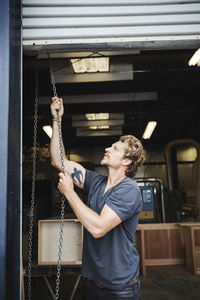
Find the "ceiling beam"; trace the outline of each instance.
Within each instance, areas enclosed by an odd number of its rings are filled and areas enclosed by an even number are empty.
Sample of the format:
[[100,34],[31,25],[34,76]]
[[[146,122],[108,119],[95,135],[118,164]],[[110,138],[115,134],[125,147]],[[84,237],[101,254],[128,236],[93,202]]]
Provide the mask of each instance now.
[[[112,93],[106,94],[76,95],[72,95],[68,96],[66,95],[62,97],[63,99],[64,104],[86,103],[96,103],[101,102],[99,103],[106,102],[126,102],[143,101],[147,101],[158,100],[158,97],[157,92],[153,91],[151,92],[139,92],[133,93],[135,92],[125,93]],[[39,97],[39,104],[42,105],[49,105],[51,100],[50,97]]]

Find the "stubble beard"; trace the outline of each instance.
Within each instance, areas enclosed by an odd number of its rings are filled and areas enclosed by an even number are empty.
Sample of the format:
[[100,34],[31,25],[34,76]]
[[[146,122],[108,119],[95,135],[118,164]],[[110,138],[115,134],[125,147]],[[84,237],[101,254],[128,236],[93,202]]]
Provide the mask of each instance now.
[[100,164],[103,166],[107,166],[107,163],[104,158],[102,159]]

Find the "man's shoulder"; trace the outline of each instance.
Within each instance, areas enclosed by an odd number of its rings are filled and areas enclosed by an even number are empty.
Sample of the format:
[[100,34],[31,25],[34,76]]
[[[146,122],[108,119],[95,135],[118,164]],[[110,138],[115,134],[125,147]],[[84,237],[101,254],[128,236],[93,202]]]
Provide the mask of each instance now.
[[93,178],[100,179],[102,178],[103,179],[107,177],[107,176],[101,174],[96,172],[97,171],[94,171],[86,169],[86,176],[90,179],[95,179]]
[[139,187],[136,181],[133,179],[129,177],[126,177],[121,183],[121,187],[124,187],[128,189],[133,189],[139,191],[140,191],[139,188]]
[[86,190],[90,189],[96,186],[96,187],[100,185],[105,181],[107,177],[104,175],[98,173],[94,171],[88,170],[86,170],[85,181],[85,186]]

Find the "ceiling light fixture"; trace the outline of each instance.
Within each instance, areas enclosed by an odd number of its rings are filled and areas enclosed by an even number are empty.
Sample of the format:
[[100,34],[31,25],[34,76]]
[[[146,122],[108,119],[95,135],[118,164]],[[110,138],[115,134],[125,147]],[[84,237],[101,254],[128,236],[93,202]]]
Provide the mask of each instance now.
[[48,125],[46,125],[42,127],[46,134],[51,138],[52,136],[52,127]]
[[85,114],[85,115],[88,121],[89,120],[108,120],[109,118],[109,113],[88,113],[90,114]]
[[101,126],[90,126],[89,129],[94,130],[105,130],[111,128],[109,126],[105,125]]
[[70,59],[70,61],[72,65],[73,71],[76,73],[90,73],[105,72],[109,72],[109,57],[97,57],[93,58],[89,58],[75,59]]
[[200,47],[194,54],[191,58],[188,63],[189,66],[193,66],[197,64],[197,66],[200,66]]
[[142,138],[145,139],[150,139],[151,136],[157,124],[157,122],[155,121],[149,121],[143,134]]

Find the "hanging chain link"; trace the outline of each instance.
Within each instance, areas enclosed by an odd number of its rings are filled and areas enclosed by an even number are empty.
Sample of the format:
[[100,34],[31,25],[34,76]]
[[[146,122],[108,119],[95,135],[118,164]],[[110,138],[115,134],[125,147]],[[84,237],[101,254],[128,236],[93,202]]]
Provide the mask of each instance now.
[[[63,236],[64,222],[65,206],[65,198],[66,197],[62,196],[61,203],[61,215],[60,222],[61,220],[60,227],[59,241],[58,252],[57,271],[56,278],[55,297],[56,300],[60,299],[59,298],[60,281],[61,267],[61,258],[62,254]],[[56,111],[57,115],[57,124],[58,128],[59,144],[60,155],[61,165],[62,172],[64,173],[64,162],[63,147],[62,138],[61,125],[61,121],[59,116],[59,112],[58,110]],[[50,66],[50,74],[54,97],[57,97],[57,93],[55,84],[55,80],[52,66]]]
[[32,268],[32,250],[33,230],[34,213],[35,203],[35,191],[36,171],[36,155],[37,137],[37,133],[38,113],[38,69],[36,69],[35,88],[35,95],[34,114],[34,118],[33,139],[33,151],[32,172],[32,180],[31,201],[30,213],[29,233],[28,256],[28,299],[31,300],[32,293],[31,288],[32,284],[31,280]]
[[[53,69],[51,65],[49,66],[50,70],[50,74],[51,82],[53,90],[54,97],[57,97],[57,93],[56,89],[55,80]],[[58,113],[57,116],[58,118]]]

